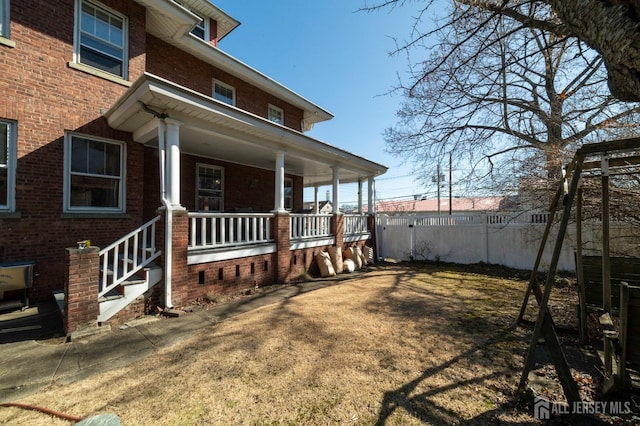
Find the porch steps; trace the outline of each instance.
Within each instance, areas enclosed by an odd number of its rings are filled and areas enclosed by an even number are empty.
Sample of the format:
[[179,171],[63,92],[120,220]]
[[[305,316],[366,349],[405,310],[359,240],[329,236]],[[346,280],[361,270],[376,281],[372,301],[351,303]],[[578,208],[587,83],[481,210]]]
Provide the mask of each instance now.
[[[105,322],[122,309],[123,309],[162,280],[162,268],[154,264],[151,264],[139,271],[142,276],[132,276],[130,279],[123,282],[115,289],[107,293],[98,299],[99,305],[99,309],[98,322]],[[108,274],[112,273],[108,270]]]

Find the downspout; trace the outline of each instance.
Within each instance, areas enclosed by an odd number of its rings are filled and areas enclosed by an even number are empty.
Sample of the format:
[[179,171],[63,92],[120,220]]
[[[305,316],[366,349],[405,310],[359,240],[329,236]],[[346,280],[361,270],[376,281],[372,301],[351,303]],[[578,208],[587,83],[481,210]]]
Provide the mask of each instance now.
[[158,134],[159,166],[160,190],[161,201],[166,210],[165,227],[164,250],[165,251],[164,280],[165,289],[164,294],[164,303],[165,309],[169,309],[174,308],[171,299],[172,255],[172,205],[166,197],[166,160],[165,119],[169,117],[166,113],[161,113],[150,108],[141,101],[141,106],[143,110],[158,119]]
[[165,309],[170,309],[173,307],[171,299],[172,255],[172,208],[171,204],[166,197],[166,159],[165,124],[163,116],[159,117],[158,135],[159,155],[159,169],[160,181],[161,201],[165,209],[166,214],[165,233],[165,257],[164,280],[165,287],[164,296],[164,303]]

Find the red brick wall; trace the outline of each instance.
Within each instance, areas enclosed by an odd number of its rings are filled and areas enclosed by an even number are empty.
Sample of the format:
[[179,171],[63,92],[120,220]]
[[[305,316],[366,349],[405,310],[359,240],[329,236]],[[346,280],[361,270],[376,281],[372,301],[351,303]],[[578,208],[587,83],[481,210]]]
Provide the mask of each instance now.
[[147,43],[147,70],[151,73],[172,81],[208,96],[212,96],[213,84],[213,78],[236,88],[236,106],[264,118],[268,117],[268,103],[283,109],[285,118],[285,126],[301,131],[301,124],[303,116],[303,111],[249,84],[244,81],[198,59],[148,34]]
[[[131,135],[110,130],[100,111],[110,107],[126,91],[126,87],[68,67],[67,63],[73,59],[74,0],[49,1],[21,0],[10,2],[11,38],[16,44],[14,49],[0,44],[0,88],[2,95],[0,106],[0,118],[17,121],[18,153],[16,184],[16,211],[19,218],[0,217],[0,261],[36,260],[36,276],[30,296],[33,302],[51,297],[51,290],[63,288],[66,265],[65,247],[74,247],[79,239],[90,239],[94,245],[102,246],[113,241],[114,236],[121,235],[140,225],[142,213],[143,151],[140,145],[131,141]],[[127,217],[100,219],[63,215],[63,138],[65,130],[80,132],[127,142]],[[128,16],[130,48],[129,74],[131,80],[137,78],[145,69],[145,9],[136,3],[126,0],[104,0],[105,5]]]
[[[0,118],[14,120],[18,123],[18,156],[16,180],[16,215],[0,215],[0,262],[31,260],[36,261],[36,276],[30,297],[33,302],[50,298],[52,290],[63,288],[67,271],[66,247],[74,247],[79,239],[90,239],[94,246],[103,247],[155,215],[160,204],[159,195],[157,151],[133,142],[130,134],[111,130],[101,114],[126,92],[127,87],[69,67],[67,63],[73,60],[74,0],[49,1],[21,0],[11,2],[11,38],[16,44],[14,48],[0,45],[0,87],[2,95]],[[129,0],[101,0],[102,4],[127,16],[129,20],[129,81],[135,81],[145,70],[206,94],[211,95],[213,77],[236,87],[237,93],[237,106],[265,118],[269,102],[285,110],[285,125],[300,131],[302,111],[166,44],[145,32],[145,8]],[[63,214],[64,144],[65,130],[126,142],[126,215],[88,216]],[[256,212],[273,210],[274,179],[273,172],[232,164],[199,159],[185,155],[183,159],[183,204],[192,208],[195,201],[195,162],[200,161],[223,165],[225,169],[225,208],[230,209],[251,206]],[[295,193],[294,210],[302,209],[302,178],[293,176]]]
[[217,294],[232,294],[256,287],[260,287],[276,283],[275,253],[262,255],[189,266],[189,284],[187,300],[193,303],[198,299]]

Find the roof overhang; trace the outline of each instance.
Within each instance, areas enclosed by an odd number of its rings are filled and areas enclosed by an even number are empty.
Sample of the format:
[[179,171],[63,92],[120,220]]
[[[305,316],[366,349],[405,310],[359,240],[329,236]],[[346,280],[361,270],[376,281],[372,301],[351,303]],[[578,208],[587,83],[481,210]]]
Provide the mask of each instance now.
[[387,171],[386,167],[260,117],[151,74],[144,73],[104,115],[112,128],[132,133],[135,141],[153,146],[157,145],[157,120],[149,111],[165,114],[180,123],[180,150],[184,153],[267,169],[275,170],[276,152],[285,151],[285,169],[287,173],[302,176],[305,186],[319,186],[333,184],[333,167],[338,167],[340,183],[347,183],[381,175]]
[[[146,7],[146,31],[158,38],[187,52],[201,60],[210,64],[243,80],[250,84],[287,102],[303,111],[303,131],[309,131],[315,123],[333,119],[332,114],[258,71],[212,45],[194,36],[190,32],[200,20],[199,17],[171,0],[135,0]],[[221,17],[228,15],[209,3],[210,8],[217,10]],[[230,28],[236,20],[223,24]],[[201,0],[192,3],[206,3]],[[208,11],[214,17],[215,11]]]

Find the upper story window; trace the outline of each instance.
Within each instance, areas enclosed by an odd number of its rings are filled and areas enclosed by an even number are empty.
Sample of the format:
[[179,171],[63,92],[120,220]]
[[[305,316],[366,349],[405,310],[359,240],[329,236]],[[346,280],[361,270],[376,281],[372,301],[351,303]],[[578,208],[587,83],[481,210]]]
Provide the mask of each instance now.
[[[201,14],[189,9],[191,13],[198,16],[201,20],[196,26],[195,28],[191,30],[191,34],[203,40],[208,42],[210,40],[209,36],[210,32],[209,27],[210,29],[209,18],[204,18]],[[185,5],[183,1],[179,0],[173,0],[178,4],[188,9]]]
[[284,113],[283,109],[277,107],[269,104],[268,109],[268,119],[271,121],[281,125],[284,125]]
[[16,124],[10,121],[0,120],[0,211],[14,211],[14,205],[15,181],[16,157],[16,147],[17,143],[16,132]]
[[223,188],[224,168],[203,164],[197,164],[197,170],[196,193],[196,206],[199,211],[215,211],[219,212],[223,211]]
[[125,79],[127,78],[127,18],[99,4],[86,0],[77,0],[75,52],[75,62],[90,66]]
[[86,136],[73,134],[67,134],[65,140],[65,182],[64,195],[65,203],[64,210],[70,212],[124,212],[125,208],[125,145],[121,142],[94,138]]
[[9,12],[10,8],[9,6],[10,0],[0,0],[0,37],[10,38],[10,34],[9,31],[10,27]]
[[221,101],[230,105],[235,105],[235,88],[218,81],[214,80],[213,97],[215,99]]
[[195,28],[191,30],[191,34],[205,41],[209,42],[209,19],[200,17],[200,15],[196,14],[202,19]]

